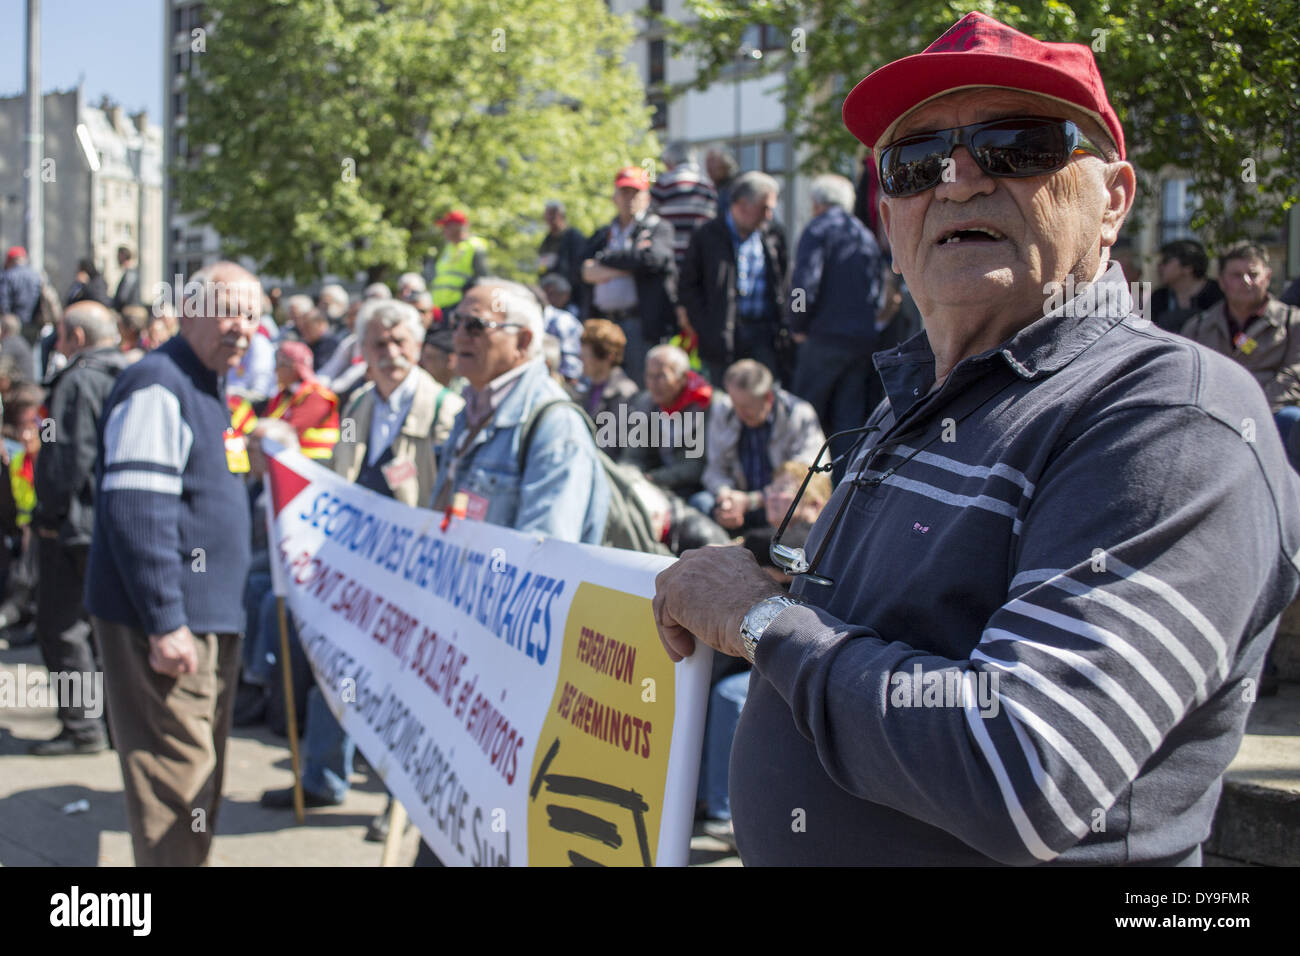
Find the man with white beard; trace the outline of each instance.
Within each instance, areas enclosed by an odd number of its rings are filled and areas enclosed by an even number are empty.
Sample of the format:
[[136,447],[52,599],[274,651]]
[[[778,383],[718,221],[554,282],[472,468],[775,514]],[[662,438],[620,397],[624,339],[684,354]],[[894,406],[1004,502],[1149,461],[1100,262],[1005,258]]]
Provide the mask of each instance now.
[[[392,299],[366,305],[358,319],[357,332],[371,380],[353,399],[341,417],[355,424],[335,447],[332,468],[341,478],[413,507],[427,507],[431,500],[437,469],[434,449],[445,440],[465,402],[457,395],[437,382],[417,364],[425,332],[414,306]],[[338,805],[347,793],[355,747],[327,707],[317,687],[309,692],[303,787],[306,806]],[[262,805],[280,808],[292,807],[292,788],[264,792]]]

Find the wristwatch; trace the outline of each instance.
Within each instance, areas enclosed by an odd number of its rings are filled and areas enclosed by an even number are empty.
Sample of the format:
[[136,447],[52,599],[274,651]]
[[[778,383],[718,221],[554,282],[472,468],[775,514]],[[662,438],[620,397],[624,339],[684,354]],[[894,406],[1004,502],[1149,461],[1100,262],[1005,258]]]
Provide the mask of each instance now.
[[786,595],[777,595],[762,600],[749,609],[742,621],[740,632],[746,656],[753,664],[758,643],[769,624],[786,608],[793,605],[799,605],[804,603]]

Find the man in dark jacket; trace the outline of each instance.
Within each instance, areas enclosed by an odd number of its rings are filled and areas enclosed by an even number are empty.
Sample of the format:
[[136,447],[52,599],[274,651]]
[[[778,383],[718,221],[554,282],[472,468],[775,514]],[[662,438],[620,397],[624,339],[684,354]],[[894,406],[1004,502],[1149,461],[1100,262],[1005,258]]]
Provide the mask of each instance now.
[[[813,217],[800,237],[791,283],[787,315],[794,338],[802,343],[791,390],[814,407],[827,435],[861,425],[868,415],[868,371],[878,338],[875,321],[884,277],[884,263],[874,235],[851,212],[855,196],[852,184],[840,175],[825,175],[814,178],[810,189]],[[833,443],[832,452],[836,456],[854,440],[850,437]]]
[[673,333],[676,326],[674,311],[676,268],[673,248],[674,230],[670,223],[649,211],[649,176],[641,167],[625,167],[617,173],[613,200],[619,212],[612,222],[596,231],[589,241],[582,268],[582,280],[592,286],[583,317],[602,317],[617,323],[627,338],[623,367],[639,386],[644,385],[644,364],[648,349]]
[[77,700],[59,700],[60,735],[29,748],[33,755],[58,755],[101,752],[107,746],[101,694],[90,700],[84,682],[99,671],[91,638],[91,622],[83,604],[85,570],[93,529],[94,481],[100,419],[106,398],[128,360],[116,347],[118,338],[114,318],[107,308],[96,302],[80,302],[70,307],[60,323],[58,349],[69,357],[69,364],[51,381],[47,424],[52,430],[35,466],[36,504],[31,521],[37,535],[39,570],[37,586],[36,630],[49,673],[76,675],[84,683]]
[[26,327],[35,321],[40,302],[42,283],[39,274],[28,265],[27,251],[22,247],[14,246],[7,251],[4,270],[0,274],[0,314],[14,313]]
[[683,262],[679,297],[688,314],[690,324],[699,337],[699,353],[713,383],[720,383],[725,369],[740,358],[753,358],[776,372],[778,361],[774,341],[783,319],[784,289],[788,258],[783,232],[771,222],[780,189],[775,179],[761,172],[748,172],[736,178],[731,185],[728,212],[695,230]]
[[133,251],[129,246],[123,245],[117,249],[117,260],[122,272],[111,302],[112,308],[120,313],[123,308],[130,305],[138,304],[140,300],[139,287],[139,268]]

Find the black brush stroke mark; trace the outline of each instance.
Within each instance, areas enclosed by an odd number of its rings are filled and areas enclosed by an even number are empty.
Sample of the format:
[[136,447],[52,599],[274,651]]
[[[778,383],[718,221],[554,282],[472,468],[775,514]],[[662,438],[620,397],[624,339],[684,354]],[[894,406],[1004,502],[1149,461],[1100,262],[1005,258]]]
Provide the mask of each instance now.
[[551,804],[545,806],[549,817],[549,827],[560,832],[569,833],[599,841],[613,849],[619,849],[623,842],[616,825],[612,822],[578,809]]

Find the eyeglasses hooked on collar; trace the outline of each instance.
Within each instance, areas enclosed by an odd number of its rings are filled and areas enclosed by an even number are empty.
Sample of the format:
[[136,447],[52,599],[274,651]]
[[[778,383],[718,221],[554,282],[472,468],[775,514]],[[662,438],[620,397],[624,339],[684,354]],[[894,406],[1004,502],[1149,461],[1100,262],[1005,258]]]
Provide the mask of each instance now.
[[861,436],[843,457],[849,457],[865,438],[880,430],[879,426],[868,425],[835,433],[827,437],[810,467],[769,547],[769,554],[774,564],[786,573],[795,576],[806,576],[810,582],[831,587],[835,581],[816,573],[826,549],[827,544],[833,537],[840,523],[850,494],[844,495],[831,523],[821,541],[813,561],[809,564],[804,548],[784,545],[781,540],[800,503],[813,474],[820,472],[830,472],[838,459],[833,458],[824,465],[818,465],[832,442],[841,437],[856,434]]
[[454,332],[463,329],[470,335],[477,337],[485,331],[495,330],[501,328],[521,328],[520,323],[488,320],[456,310],[449,315],[449,325]]
[[1076,153],[1083,152],[1105,159],[1104,151],[1083,135],[1074,121],[1045,117],[1030,116],[1007,118],[908,136],[890,143],[881,150],[879,168],[882,191],[891,198],[908,198],[935,187],[942,181],[951,156],[958,145],[965,145],[982,172],[994,177],[1023,178],[1049,174],[1062,169]]

